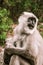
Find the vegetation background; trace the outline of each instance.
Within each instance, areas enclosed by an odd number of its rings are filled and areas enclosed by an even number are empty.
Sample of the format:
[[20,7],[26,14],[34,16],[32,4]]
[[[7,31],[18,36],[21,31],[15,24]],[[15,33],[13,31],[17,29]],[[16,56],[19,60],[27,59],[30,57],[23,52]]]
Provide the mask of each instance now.
[[12,29],[12,27],[13,25],[18,23],[18,20],[17,22],[18,18],[23,11],[32,12],[39,18],[39,21],[38,28],[42,36],[43,36],[43,0],[0,0],[0,46],[4,44],[5,44],[6,35],[9,30],[12,34],[13,27]]

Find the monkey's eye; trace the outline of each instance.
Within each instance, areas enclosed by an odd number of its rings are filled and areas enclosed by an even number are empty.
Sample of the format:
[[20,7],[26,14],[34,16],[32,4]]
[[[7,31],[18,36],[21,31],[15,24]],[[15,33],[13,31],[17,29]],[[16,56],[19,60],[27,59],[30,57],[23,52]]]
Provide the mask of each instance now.
[[33,17],[29,17],[31,18],[28,18],[28,25],[29,29],[33,29],[35,25],[36,21],[37,20]]
[[32,23],[36,23],[36,19],[34,17],[30,17],[29,19],[28,17],[28,22],[31,22],[32,20]]

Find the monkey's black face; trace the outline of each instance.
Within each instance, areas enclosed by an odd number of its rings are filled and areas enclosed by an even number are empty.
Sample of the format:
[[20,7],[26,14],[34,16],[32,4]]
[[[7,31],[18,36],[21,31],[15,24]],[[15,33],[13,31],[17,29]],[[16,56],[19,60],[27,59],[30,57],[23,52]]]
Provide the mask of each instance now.
[[34,17],[30,17],[29,19],[28,17],[28,21],[27,19],[29,29],[33,29],[36,23],[36,19]]

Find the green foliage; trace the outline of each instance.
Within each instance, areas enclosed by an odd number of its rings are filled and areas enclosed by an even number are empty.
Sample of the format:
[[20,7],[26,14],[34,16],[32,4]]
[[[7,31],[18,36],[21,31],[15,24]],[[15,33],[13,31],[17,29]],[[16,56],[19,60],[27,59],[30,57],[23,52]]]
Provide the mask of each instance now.
[[7,31],[11,29],[11,26],[9,25],[13,24],[13,22],[11,18],[9,17],[10,13],[7,9],[3,8],[4,9],[0,9],[0,44],[3,44],[6,37],[6,35]]
[[14,0],[6,0],[5,3],[10,6],[14,6],[15,4]]
[[5,9],[0,9],[0,17],[3,17],[9,15],[10,13],[4,8]]
[[40,33],[42,36],[43,38],[43,32],[40,32]]
[[5,3],[9,6],[10,6],[11,9],[13,13],[13,15],[16,15],[14,17],[15,19],[19,17],[20,14],[24,11],[28,11],[29,12],[30,11],[34,13],[39,19],[40,22],[43,22],[43,14],[42,16],[43,12],[43,1],[41,0],[5,0]]
[[42,28],[43,28],[43,25],[39,25],[39,29]]
[[43,38],[43,24],[39,24],[41,25],[38,25],[38,30],[39,28],[40,33],[42,36]]

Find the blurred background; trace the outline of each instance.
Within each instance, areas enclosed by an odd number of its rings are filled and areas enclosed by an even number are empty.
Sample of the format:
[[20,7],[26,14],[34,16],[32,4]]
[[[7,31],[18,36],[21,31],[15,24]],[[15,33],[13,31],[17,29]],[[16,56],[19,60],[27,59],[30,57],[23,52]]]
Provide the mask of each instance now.
[[39,21],[38,25],[38,29],[40,32],[40,33],[42,36],[43,38],[43,0],[0,0],[0,46],[3,46],[5,44],[5,40],[7,36],[13,35],[12,30],[13,32],[13,28],[18,24],[18,18],[23,11],[32,12],[38,17]]

